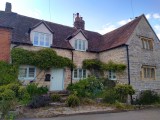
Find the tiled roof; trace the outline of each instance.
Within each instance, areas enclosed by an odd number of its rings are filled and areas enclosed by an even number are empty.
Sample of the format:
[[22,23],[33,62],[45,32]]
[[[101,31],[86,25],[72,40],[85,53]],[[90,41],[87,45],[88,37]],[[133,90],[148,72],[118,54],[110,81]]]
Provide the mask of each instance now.
[[[115,30],[104,35],[98,34],[100,33],[84,30],[81,31],[85,34],[85,36],[88,41],[88,51],[98,52],[106,50],[125,44],[137,25],[142,16],[139,17],[127,24]],[[31,40],[30,42],[30,37],[29,33],[32,28],[41,22],[43,21],[38,19],[37,19],[20,15],[16,13],[7,13],[3,11],[0,11],[0,26],[10,27],[13,28],[12,39],[11,43],[28,44],[32,45]],[[60,48],[65,49],[73,49],[68,40],[67,39],[68,37],[73,35],[77,33],[77,29],[73,27],[70,27],[54,23],[48,22],[49,21],[44,21],[51,31],[53,31],[53,43],[52,47]]]

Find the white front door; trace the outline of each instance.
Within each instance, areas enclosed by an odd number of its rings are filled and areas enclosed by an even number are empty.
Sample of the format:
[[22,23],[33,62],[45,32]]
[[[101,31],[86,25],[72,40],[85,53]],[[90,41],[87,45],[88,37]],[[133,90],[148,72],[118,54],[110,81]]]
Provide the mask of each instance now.
[[51,77],[50,90],[51,91],[63,90],[64,88],[64,69],[58,69],[56,68],[52,70]]

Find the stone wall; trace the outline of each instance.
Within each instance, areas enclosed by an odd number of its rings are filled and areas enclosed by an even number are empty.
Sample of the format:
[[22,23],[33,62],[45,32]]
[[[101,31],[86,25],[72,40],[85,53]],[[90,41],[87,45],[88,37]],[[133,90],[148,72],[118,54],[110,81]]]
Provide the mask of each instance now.
[[[116,63],[122,63],[126,65],[127,67],[127,57],[126,46],[121,46],[123,47],[120,47],[106,51],[99,53],[99,60],[105,63],[109,63],[107,62],[112,61]],[[117,80],[122,83],[126,83],[127,85],[128,81],[128,71],[126,67],[126,70],[124,72],[120,73],[116,73]]]
[[[145,18],[142,18],[135,30],[133,34],[128,43],[129,45],[129,52],[130,66],[131,84],[134,88],[138,91],[149,89],[155,89],[160,90],[160,44],[158,39],[146,21]],[[154,80],[142,80],[141,73],[141,69],[142,65],[156,66],[156,79]],[[149,50],[143,49],[142,44],[142,42],[139,36],[145,36],[143,37],[153,38],[154,42],[153,43],[153,50]]]
[[[82,64],[83,60],[88,59],[94,59],[98,56],[94,53],[86,52],[77,51],[73,51],[73,60],[74,64],[78,67],[76,68],[82,68]],[[49,73],[50,74],[51,74],[51,70],[46,71],[42,70],[41,70],[37,68],[36,73],[37,73],[37,77],[35,81],[36,82],[41,86],[48,86],[49,89],[50,87],[50,82],[46,81],[48,82],[44,81],[45,77],[45,74]],[[53,48],[54,52],[55,50],[57,54],[64,57],[69,57],[67,58],[72,59],[72,54],[70,50],[60,49]],[[64,88],[66,88],[67,87],[70,82],[71,84],[71,72],[70,68],[64,68],[65,73]],[[17,47],[20,48],[21,48],[32,51],[37,51],[44,48],[40,47],[30,46],[23,45],[20,45],[20,46]],[[16,46],[12,44],[11,48],[13,48],[13,46]],[[73,82],[75,82],[78,80],[74,80],[73,78]],[[25,81],[25,83],[28,83],[28,81]]]

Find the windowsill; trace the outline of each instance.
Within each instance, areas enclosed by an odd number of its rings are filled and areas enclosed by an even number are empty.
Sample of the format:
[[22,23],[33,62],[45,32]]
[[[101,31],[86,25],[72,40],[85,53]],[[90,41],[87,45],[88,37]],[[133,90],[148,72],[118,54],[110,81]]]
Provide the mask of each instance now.
[[30,81],[35,80],[35,77],[31,78],[20,78],[20,77],[17,79],[21,80],[25,80]]
[[87,51],[85,50],[81,50],[75,49],[76,51],[85,52]]
[[148,49],[142,48],[143,50],[148,51],[153,51],[153,49]]
[[148,81],[153,81],[157,79],[153,78],[144,78],[141,80]]
[[46,46],[34,45],[33,43],[33,46],[38,47],[43,47],[50,48],[52,46]]

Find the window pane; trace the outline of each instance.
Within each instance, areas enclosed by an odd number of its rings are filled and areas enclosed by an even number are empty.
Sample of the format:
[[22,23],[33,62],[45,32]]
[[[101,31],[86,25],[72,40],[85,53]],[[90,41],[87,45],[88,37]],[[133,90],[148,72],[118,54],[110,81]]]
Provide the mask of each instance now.
[[151,70],[151,78],[155,78],[155,69],[153,67]]
[[79,50],[81,50],[81,40],[79,40]]
[[34,45],[38,45],[38,33],[36,31],[34,34],[34,39],[33,43]]
[[147,78],[150,78],[150,68],[147,68]]
[[27,76],[27,68],[20,68],[19,71],[19,77],[23,77],[26,78]]
[[77,44],[77,42],[79,41],[75,40],[75,49],[78,49]]
[[44,46],[44,34],[40,34],[40,46]]
[[83,78],[86,78],[86,70],[83,70]]
[[84,51],[85,49],[85,41],[83,41],[83,47],[82,45]]
[[46,35],[45,38],[46,36],[45,41],[45,46],[49,47],[50,45],[50,35]]
[[144,68],[144,78],[147,78],[147,68]]
[[82,76],[82,69],[79,69],[79,78],[82,78],[83,74]]
[[74,70],[74,78],[77,78],[78,77],[77,70]]
[[29,76],[27,77],[35,77],[35,68],[29,68]]

